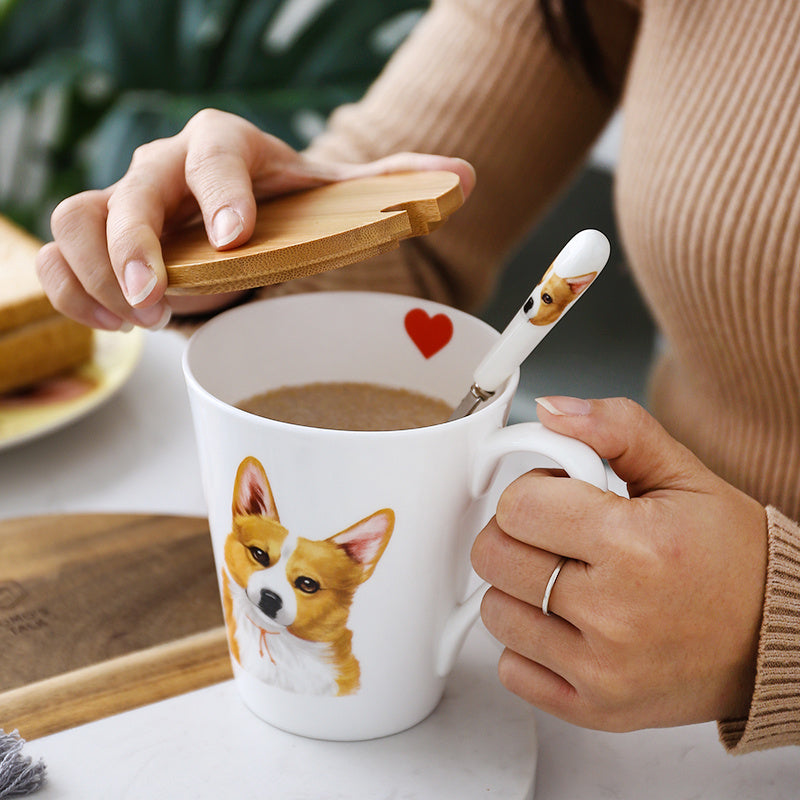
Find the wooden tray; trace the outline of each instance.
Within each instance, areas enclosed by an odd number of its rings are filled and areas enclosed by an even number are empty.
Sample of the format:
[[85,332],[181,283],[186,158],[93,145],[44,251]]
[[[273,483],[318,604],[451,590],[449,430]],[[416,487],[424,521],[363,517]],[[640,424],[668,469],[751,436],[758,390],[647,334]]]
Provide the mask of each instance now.
[[9,731],[17,728],[25,739],[42,736],[227,679],[231,670],[207,522],[202,518],[122,514],[45,515],[0,522],[0,728]]
[[440,225],[464,202],[458,176],[452,172],[434,171],[390,174],[335,183],[270,200],[259,205],[254,233],[248,243],[231,250],[218,251],[210,245],[202,224],[186,228],[164,237],[162,246],[169,284],[167,292],[171,294],[207,294],[268,285],[337,268],[397,247],[402,239],[426,234]]

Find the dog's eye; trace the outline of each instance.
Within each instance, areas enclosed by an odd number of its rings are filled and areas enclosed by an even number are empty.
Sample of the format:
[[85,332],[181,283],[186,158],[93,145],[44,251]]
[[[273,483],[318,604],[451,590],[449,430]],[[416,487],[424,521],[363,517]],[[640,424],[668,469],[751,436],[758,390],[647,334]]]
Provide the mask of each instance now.
[[320,584],[314,579],[304,576],[300,576],[295,580],[294,585],[297,589],[305,593],[310,594],[317,592],[320,588]]
[[542,293],[541,300],[546,304],[552,304],[553,302],[553,298],[547,293]]
[[255,561],[263,566],[268,567],[270,564],[270,559],[268,553],[257,547],[253,546],[248,548]]
[[525,303],[523,307],[523,312],[527,313],[528,312],[532,309],[534,303],[534,299],[533,297],[529,297]]

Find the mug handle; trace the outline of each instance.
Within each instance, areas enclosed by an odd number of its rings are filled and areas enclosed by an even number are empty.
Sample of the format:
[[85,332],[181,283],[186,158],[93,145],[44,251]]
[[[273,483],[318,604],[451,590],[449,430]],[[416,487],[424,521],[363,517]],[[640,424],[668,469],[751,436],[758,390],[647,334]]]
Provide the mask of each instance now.
[[[594,450],[584,443],[545,428],[541,423],[529,422],[512,425],[493,432],[479,445],[473,461],[471,491],[475,499],[487,492],[504,456],[517,452],[525,452],[546,457],[564,469],[570,477],[588,482],[604,491],[608,491],[608,477],[604,464]],[[440,638],[436,661],[436,671],[439,677],[445,677],[450,671],[469,631],[479,616],[482,598],[489,584],[484,582],[462,602],[456,606],[447,619]]]

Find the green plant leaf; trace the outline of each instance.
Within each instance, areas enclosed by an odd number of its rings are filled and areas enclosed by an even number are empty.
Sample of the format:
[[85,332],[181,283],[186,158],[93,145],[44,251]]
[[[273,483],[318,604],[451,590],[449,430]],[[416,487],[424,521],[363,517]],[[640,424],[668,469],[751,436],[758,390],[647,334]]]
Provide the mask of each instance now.
[[77,46],[82,40],[87,0],[5,0],[0,8],[0,73],[4,77],[60,50]]
[[[403,31],[429,4],[424,0],[0,0],[0,134],[4,110],[13,107],[36,108],[41,98],[59,92],[57,136],[36,158],[49,160],[50,171],[39,198],[40,214],[46,215],[56,200],[84,189],[108,185],[125,172],[134,149],[145,141],[176,133],[197,110],[211,106],[239,114],[298,148],[305,145],[309,134],[336,106],[359,98],[384,65],[396,40],[378,34],[393,29]],[[31,207],[15,208],[13,197],[0,199],[0,211],[31,219]]]

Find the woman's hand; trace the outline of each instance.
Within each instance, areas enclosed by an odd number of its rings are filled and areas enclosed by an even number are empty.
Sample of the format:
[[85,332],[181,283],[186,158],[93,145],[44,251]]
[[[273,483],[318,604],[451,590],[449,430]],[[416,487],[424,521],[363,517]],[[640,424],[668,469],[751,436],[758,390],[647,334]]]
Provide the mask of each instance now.
[[465,197],[475,184],[472,166],[459,159],[403,152],[368,164],[313,163],[285,143],[233,114],[207,109],[194,116],[177,136],[150,142],[137,149],[126,175],[108,189],[84,192],[64,200],[53,212],[51,224],[54,240],[41,249],[37,262],[39,278],[53,305],[61,312],[89,326],[113,330],[134,325],[153,327],[165,325],[171,311],[192,312],[212,310],[232,301],[234,294],[164,299],[167,280],[159,240],[165,230],[200,212],[211,244],[222,251],[247,242],[255,225],[256,200],[338,180],[408,170],[445,169],[459,174]]
[[[767,545],[765,509],[707,469],[693,454],[669,436],[638,404],[622,399],[588,401],[557,397],[540,399],[540,419],[546,427],[588,443],[628,485],[630,500],[583,483],[538,469],[518,479],[502,494],[495,517],[478,536],[471,555],[476,572],[493,585],[483,601],[482,616],[487,628],[506,646],[499,665],[501,681],[512,691],[546,711],[581,726],[616,731],[746,717],[753,686],[766,572]],[[568,557],[551,591],[548,617],[540,609],[548,580],[561,555]]]

